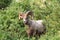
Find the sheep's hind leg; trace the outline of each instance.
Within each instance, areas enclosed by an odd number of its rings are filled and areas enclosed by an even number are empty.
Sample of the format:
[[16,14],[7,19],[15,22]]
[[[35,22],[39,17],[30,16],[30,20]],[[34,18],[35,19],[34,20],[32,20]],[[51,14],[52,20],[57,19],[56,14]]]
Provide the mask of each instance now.
[[29,29],[25,32],[27,32],[28,38],[29,39],[33,33],[33,30]]

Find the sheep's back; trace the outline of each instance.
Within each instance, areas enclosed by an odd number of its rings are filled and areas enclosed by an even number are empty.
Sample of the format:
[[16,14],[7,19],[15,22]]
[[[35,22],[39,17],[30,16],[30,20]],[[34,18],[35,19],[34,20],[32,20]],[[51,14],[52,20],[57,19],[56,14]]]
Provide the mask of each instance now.
[[43,31],[44,31],[44,29],[43,20],[37,20],[39,21],[33,20],[32,21],[31,26],[34,30]]

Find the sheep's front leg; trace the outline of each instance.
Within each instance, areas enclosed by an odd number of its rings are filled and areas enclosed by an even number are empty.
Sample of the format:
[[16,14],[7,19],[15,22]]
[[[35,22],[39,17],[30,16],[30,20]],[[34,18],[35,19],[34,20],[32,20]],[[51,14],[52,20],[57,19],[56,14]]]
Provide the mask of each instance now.
[[29,29],[27,30],[26,31],[28,36],[28,40],[30,38],[31,34],[31,30]]
[[36,32],[34,29],[33,34],[34,37],[36,33]]

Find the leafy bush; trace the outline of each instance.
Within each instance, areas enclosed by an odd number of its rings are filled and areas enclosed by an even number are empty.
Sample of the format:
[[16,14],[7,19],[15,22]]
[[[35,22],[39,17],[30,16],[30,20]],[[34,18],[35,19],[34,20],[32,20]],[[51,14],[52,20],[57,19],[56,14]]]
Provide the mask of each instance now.
[[7,7],[11,2],[11,0],[0,0],[0,9]]

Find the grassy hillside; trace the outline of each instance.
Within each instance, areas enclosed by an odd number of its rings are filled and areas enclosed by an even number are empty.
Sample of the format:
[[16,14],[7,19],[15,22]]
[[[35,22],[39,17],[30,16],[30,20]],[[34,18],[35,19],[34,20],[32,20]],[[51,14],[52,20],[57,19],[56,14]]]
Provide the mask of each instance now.
[[[34,19],[36,20],[40,19],[44,20],[44,22],[46,26],[47,31],[45,35],[40,35],[42,36],[38,38],[34,37],[30,38],[29,40],[56,40],[60,40],[60,0],[12,0],[9,4],[7,3],[9,5],[4,8],[1,8],[0,11],[0,40],[28,40],[27,38],[28,38],[26,32],[25,33],[26,28],[25,30],[25,24],[24,26],[23,21],[18,19],[18,16],[19,12],[25,12],[29,10],[32,10],[34,14]],[[8,0],[6,0],[6,1],[7,1]],[[1,2],[0,1],[0,3],[1,3]]]

